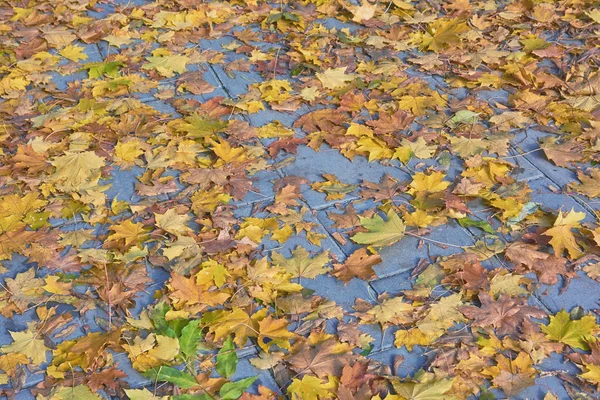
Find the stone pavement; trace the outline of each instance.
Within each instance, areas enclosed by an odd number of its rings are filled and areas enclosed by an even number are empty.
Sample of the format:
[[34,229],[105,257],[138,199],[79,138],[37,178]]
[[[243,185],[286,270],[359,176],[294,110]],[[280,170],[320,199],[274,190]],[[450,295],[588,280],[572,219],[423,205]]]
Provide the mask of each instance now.
[[[360,247],[351,241],[340,242],[330,215],[343,213],[346,206],[353,205],[359,213],[376,207],[378,203],[360,197],[358,187],[338,200],[326,200],[326,194],[312,189],[310,183],[324,181],[323,174],[333,174],[344,184],[359,185],[367,181],[377,183],[387,174],[399,181],[411,180],[410,171],[422,170],[431,165],[444,172],[451,182],[463,172],[463,161],[454,155],[443,165],[435,159],[411,159],[405,167],[396,162],[369,162],[365,156],[357,155],[351,161],[335,149],[324,143],[318,152],[303,144],[298,147],[297,154],[281,153],[268,162],[274,167],[256,173],[252,190],[241,200],[232,202],[237,217],[263,217],[269,214],[263,208],[274,201],[276,194],[274,185],[280,178],[299,177],[309,182],[301,186],[302,204],[308,211],[302,218],[313,225],[313,232],[324,235],[319,247],[302,235],[295,235],[283,243],[266,239],[261,244],[265,252],[274,250],[289,257],[292,249],[301,246],[312,252],[327,250],[341,263]],[[418,238],[406,236],[398,243],[380,250],[383,261],[375,267],[376,278],[369,281],[354,279],[346,284],[327,273],[312,279],[302,278],[300,284],[351,312],[358,298],[374,302],[384,293],[395,295],[412,287],[412,272],[420,260],[456,254],[457,247],[436,245],[434,241],[460,246],[472,246],[483,237],[481,230],[475,227],[463,227],[451,220],[446,224],[432,228],[425,243]],[[586,213],[584,222],[595,222],[600,204],[581,195],[561,189],[577,179],[573,170],[556,166],[540,150],[540,139],[549,134],[533,129],[524,129],[511,138],[509,154],[501,158],[518,166],[512,176],[520,182],[525,182],[532,188],[531,202],[544,210],[552,212],[573,210]],[[201,39],[197,45],[203,51],[213,50],[224,54],[224,63],[215,64],[203,63],[188,65],[188,71],[201,71],[206,82],[215,88],[209,93],[195,95],[187,93],[173,95],[181,99],[192,99],[204,103],[219,96],[237,103],[248,91],[248,86],[266,81],[258,72],[226,71],[224,67],[247,56],[223,50],[237,41],[229,34],[214,40]],[[600,284],[580,271],[564,291],[560,290],[563,282],[552,286],[541,285],[528,302],[552,314],[577,307],[593,312],[598,306]],[[360,328],[375,338],[368,357],[391,366],[398,356],[405,357],[398,375],[409,376],[426,364],[429,355],[418,346],[412,351],[394,346],[394,328],[381,331],[377,325],[364,325]],[[576,375],[578,369],[559,354],[554,354],[541,365],[539,369],[550,372],[535,380],[535,384],[513,397],[520,399],[541,399],[549,390],[560,398],[569,398],[560,379],[553,375],[552,371],[567,371]],[[146,169],[138,166],[129,169],[114,167],[105,183],[112,184],[105,193],[109,202],[115,199],[136,203],[143,199],[135,190],[135,185]],[[248,122],[252,127],[260,127],[276,121],[293,130],[296,138],[306,137],[306,133],[292,125],[298,118],[316,109],[306,104],[293,112],[275,111],[269,108],[255,113],[234,113],[231,118]],[[233,380],[260,374],[257,383],[279,391],[279,385],[270,371],[259,371],[248,361],[258,353],[254,345],[239,350],[240,364]],[[36,320],[35,310],[31,309],[11,318],[0,317],[0,345],[11,344],[10,332],[26,330],[28,321]],[[169,99],[165,99],[153,88],[149,93],[131,93],[132,97],[169,117],[181,117]],[[163,287],[170,274],[161,268],[149,268],[153,289],[139,294],[132,315],[136,316],[145,307],[153,303],[152,292]],[[441,77],[408,70],[415,76],[428,82],[431,87],[445,91],[450,101],[464,99],[467,94],[463,89],[449,88]],[[126,380],[132,388],[149,386],[153,383],[133,369],[126,353],[115,353],[114,358],[128,375]],[[81,336],[84,332],[101,331],[96,319],[102,313],[95,310],[84,314],[73,322],[77,327],[65,340]],[[99,3],[94,11],[87,12],[92,18],[101,19],[114,15],[119,7],[143,6],[143,0],[121,1],[109,4]],[[25,257],[15,254],[12,259],[2,262],[6,270],[0,277],[1,282],[35,266]],[[96,44],[77,43],[85,48],[86,63],[103,62],[114,49],[102,41]],[[480,90],[476,97],[495,106],[507,104],[509,92],[501,90]],[[16,399],[34,399],[29,390],[44,379],[44,371],[29,371],[22,391],[16,394]],[[52,81],[59,90],[67,90],[70,83],[87,78],[87,72],[82,71],[63,76],[55,72]],[[329,29],[357,29],[358,25],[332,18],[318,21]],[[482,207],[471,210],[474,215],[489,221],[490,211]],[[493,257],[483,263],[488,268],[502,266],[499,258]],[[266,52],[275,47],[273,43],[255,43],[257,49]],[[108,233],[106,227],[89,225],[99,234]],[[173,79],[166,78],[160,83],[173,88]],[[157,202],[168,200],[169,194],[157,196]],[[260,139],[265,147],[276,139]],[[242,31],[244,27],[231,27],[231,33]],[[400,51],[399,60],[407,57]],[[58,227],[62,221],[53,221]],[[70,306],[60,305],[66,311]]]

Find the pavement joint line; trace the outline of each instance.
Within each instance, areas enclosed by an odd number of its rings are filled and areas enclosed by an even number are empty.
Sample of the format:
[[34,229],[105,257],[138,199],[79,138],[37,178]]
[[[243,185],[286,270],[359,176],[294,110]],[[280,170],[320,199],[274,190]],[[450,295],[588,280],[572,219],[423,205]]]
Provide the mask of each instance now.
[[[591,208],[586,202],[571,194],[567,193],[560,193],[567,196],[572,199],[577,203],[583,208],[585,213],[597,220],[599,219],[598,213],[594,211],[595,212],[590,212],[589,208]],[[551,177],[542,170],[533,159],[530,159],[531,153],[525,154],[522,156],[529,161],[542,175],[552,183],[562,190],[562,185],[557,182]],[[521,151],[526,152],[518,145],[513,145]]]

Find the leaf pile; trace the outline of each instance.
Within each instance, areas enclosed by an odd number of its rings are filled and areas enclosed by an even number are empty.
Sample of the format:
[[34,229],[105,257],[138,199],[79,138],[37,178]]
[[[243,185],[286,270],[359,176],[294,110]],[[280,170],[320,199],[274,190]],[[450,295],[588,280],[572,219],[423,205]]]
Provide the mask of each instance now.
[[[559,310],[546,301],[549,292],[569,290],[571,281],[600,281],[600,228],[598,224],[600,117],[600,14],[596,0],[448,1],[392,1],[306,0],[292,2],[226,1],[113,2],[96,0],[6,3],[1,13],[0,106],[2,152],[0,156],[0,311],[4,326],[0,358],[0,392],[11,399],[27,389],[38,399],[340,399],[424,399],[593,397],[600,388],[600,325],[590,306]],[[559,357],[564,368],[547,369]],[[433,235],[448,231],[448,242]]]

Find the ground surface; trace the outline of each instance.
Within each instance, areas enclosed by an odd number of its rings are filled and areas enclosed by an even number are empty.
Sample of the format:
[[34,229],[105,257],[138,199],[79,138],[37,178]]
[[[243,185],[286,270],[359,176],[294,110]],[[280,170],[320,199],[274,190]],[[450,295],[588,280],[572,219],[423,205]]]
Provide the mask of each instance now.
[[593,1],[453,2],[364,2],[316,0],[296,3],[230,2],[30,2],[5,4],[0,13],[3,35],[0,89],[3,139],[0,210],[1,247],[0,388],[8,398],[208,398],[280,398],[314,399],[557,398],[594,397],[600,380],[600,351],[595,310],[600,293],[600,230],[597,226],[599,112],[598,37],[600,14]]

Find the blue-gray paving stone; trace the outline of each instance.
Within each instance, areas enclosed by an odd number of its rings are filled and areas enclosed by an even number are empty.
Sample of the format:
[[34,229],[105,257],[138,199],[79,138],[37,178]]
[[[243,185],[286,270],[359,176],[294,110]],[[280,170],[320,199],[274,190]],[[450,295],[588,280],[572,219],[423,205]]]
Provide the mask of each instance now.
[[340,306],[346,311],[352,311],[352,306],[354,306],[357,299],[361,299],[375,302],[377,294],[372,290],[367,282],[360,280],[354,279],[346,284],[331,275],[320,275],[313,279],[309,279],[305,278],[299,279],[299,283],[304,287],[315,291],[315,294],[333,301]]
[[[436,244],[426,240],[420,245],[421,239],[411,236],[405,236],[398,242],[392,245],[380,249],[379,252],[382,258],[382,262],[372,268],[376,273],[379,280],[397,275],[403,272],[412,270],[422,258],[442,256],[448,256],[462,251],[454,246],[472,246],[476,240],[463,228],[455,224],[449,224],[442,227],[433,228],[429,234],[423,235],[424,239],[429,239],[453,245],[453,246],[447,246],[440,244]],[[345,254],[349,255],[361,247],[348,240],[345,245],[340,245]],[[384,288],[386,283],[373,280],[374,287]]]
[[[410,236],[405,236],[402,240],[395,244],[384,248],[379,251],[382,258],[382,263],[375,266],[374,269],[378,276],[382,278],[413,269],[421,258],[426,258],[430,256],[446,256],[454,254],[462,251],[455,247],[438,245],[425,240],[419,249],[421,239]],[[461,226],[454,226],[450,225],[435,228],[428,234],[424,238],[451,244],[455,246],[472,246],[475,242],[472,237]]]
[[232,71],[228,74],[221,65],[211,65],[218,78],[226,90],[234,99],[248,92],[248,85],[256,83],[262,83],[263,80],[259,73],[254,72]]
[[408,351],[405,347],[399,348],[392,348],[378,352],[372,353],[368,355],[368,358],[375,360],[391,367],[393,366],[396,357],[404,357],[403,361],[393,373],[397,376],[404,378],[411,376],[420,369],[424,367],[426,362],[427,361],[422,348],[415,346],[412,351]]
[[99,54],[102,59],[103,60],[107,58],[109,53],[109,46],[108,42],[104,41],[99,41],[96,45],[98,49]]
[[109,201],[116,199],[122,201],[128,201],[132,203],[138,202],[140,198],[135,193],[135,185],[140,182],[136,179],[144,173],[145,169],[136,166],[131,168],[127,168],[113,167],[111,171],[111,179],[106,182],[102,182],[101,184],[106,184],[110,183],[112,185],[103,193],[105,193]]
[[373,280],[370,283],[374,290],[379,294],[388,293],[394,295],[398,294],[402,291],[410,289],[412,285],[412,281],[411,270],[407,270],[387,277]]
[[529,185],[532,191],[531,196],[531,201],[540,204],[545,211],[556,212],[561,211],[564,213],[572,210],[586,213],[586,217],[584,221],[591,222],[595,220],[595,217],[579,202],[572,196],[559,191],[555,192],[552,191],[558,189],[553,183],[545,177],[529,182]]
[[37,315],[35,314],[35,310],[29,310],[22,314],[14,314],[12,318],[5,318],[4,316],[0,316],[0,346],[8,345],[13,342],[12,337],[9,332],[18,332],[23,331],[27,329],[27,323],[33,321],[37,321]]
[[259,111],[255,113],[248,114],[248,118],[253,126],[261,126],[265,125],[274,121],[278,121],[287,127],[291,128],[294,122],[301,116],[313,110],[306,105],[302,105],[300,108],[292,113],[290,112],[284,112],[276,111],[269,109]]
[[524,153],[529,153],[522,155],[537,168],[549,179],[557,185],[564,186],[575,180],[576,176],[571,170],[557,166],[547,159],[543,150],[540,150],[539,139],[540,139],[549,135],[546,133],[537,131],[532,129],[528,129],[525,134],[518,135],[512,140],[513,144],[519,147]]
[[513,398],[517,400],[540,400],[544,399],[547,393],[551,393],[556,396],[560,400],[566,400],[571,399],[564,387],[562,382],[558,377],[552,376],[545,376],[547,377],[537,378],[534,385],[525,389],[515,396]]
[[234,201],[230,203],[237,207],[255,203],[258,202],[272,201],[274,199],[275,193],[273,189],[273,182],[279,179],[280,175],[274,170],[262,170],[253,175],[252,174],[253,184],[250,192],[249,190],[242,201]]
[[1,263],[6,269],[6,273],[0,274],[0,279],[4,285],[5,279],[8,278],[14,279],[17,274],[24,272],[32,268],[35,268],[36,264],[32,262],[28,262],[29,258],[17,253],[13,253],[11,259],[7,260],[2,260]]
[[600,283],[590,278],[581,271],[576,278],[572,279],[567,289],[561,293],[560,291],[563,285],[559,284],[551,286],[543,285],[536,291],[536,295],[553,314],[558,312],[563,309],[570,311],[575,307],[579,306],[588,311],[594,310],[600,308],[598,303],[600,300]]
[[[394,344],[395,337],[395,333],[399,329],[396,327],[389,327],[383,331],[379,324],[362,324],[358,326],[360,331],[369,335],[374,339],[371,343],[371,353],[383,352],[395,347]],[[373,299],[370,301],[374,303]]]
[[[516,165],[518,169],[514,170],[511,176],[516,180],[520,182],[528,182],[540,178],[544,177],[543,173],[531,163],[528,159],[523,156],[518,156],[516,157],[504,158],[508,161]],[[519,154],[513,151],[511,152],[514,156]]]
[[[384,166],[378,163],[368,161],[365,157],[356,156],[352,162],[337,151],[324,145],[318,153],[306,146],[299,146],[297,155],[294,162],[281,169],[284,174],[290,176],[299,176],[307,179],[310,183],[324,181],[323,174],[334,174],[342,182],[348,184],[358,184],[365,180],[373,182],[379,182],[382,176],[386,173],[399,180],[406,180],[410,178],[407,173],[398,168],[390,166]],[[324,208],[345,201],[343,200],[326,200],[326,194],[314,191],[307,185],[302,185],[302,194],[311,208],[316,209]]]
[[170,273],[161,268],[157,268],[147,265],[148,277],[152,280],[146,290],[138,293],[135,297],[135,307],[128,310],[134,317],[138,316],[141,311],[150,305],[155,303],[154,292],[163,288],[166,282],[170,278]]
[[443,180],[450,181],[454,181],[464,171],[464,167],[463,162],[459,157],[450,155],[450,164],[446,166],[440,166],[439,159],[421,159],[414,157],[409,161],[407,165],[411,170],[420,171],[424,171],[430,167],[436,170],[439,170],[444,172],[446,176]]
[[115,7],[111,5],[101,4],[97,4],[92,10],[88,10],[88,16],[95,19],[101,19],[105,18],[110,14],[114,13]]
[[339,31],[343,29],[347,29],[351,32],[355,32],[360,28],[354,23],[339,21],[341,20],[334,18],[328,18],[326,19],[319,19],[314,21],[315,24],[320,23],[325,27],[329,29],[335,29]]
[[169,114],[174,117],[180,117],[180,115],[173,106],[163,101],[159,100],[151,100],[153,101],[148,101],[146,104],[152,107],[158,111],[167,114]]
[[138,371],[133,368],[129,359],[127,353],[120,352],[116,352],[109,350],[113,355],[114,362],[118,364],[118,368],[128,375],[123,379],[123,380],[129,384],[130,388],[135,389],[144,387],[153,384],[153,381],[145,377]]
[[258,376],[258,378],[247,391],[248,392],[254,394],[258,394],[257,389],[259,385],[265,386],[274,391],[279,391],[279,388],[272,375],[268,370],[259,370],[252,365],[249,358],[244,358],[239,360],[235,374],[230,379],[233,381],[238,381],[247,377]]
[[509,94],[507,91],[500,89],[496,90],[477,90],[476,93],[478,98],[492,104],[497,104],[508,105],[508,100]]
[[299,246],[304,248],[313,253],[321,252],[326,250],[339,261],[343,261],[346,257],[346,255],[335,240],[330,236],[327,230],[323,227],[318,219],[309,211],[303,215],[303,222],[311,222],[316,225],[310,231],[326,236],[321,239],[320,247],[308,241],[304,232],[292,235],[288,240],[281,244],[279,242],[271,240],[267,236],[262,243],[265,249],[272,249],[282,254],[286,257],[291,257],[291,250],[292,250]]
[[570,374],[574,375],[579,374],[580,370],[575,364],[571,362],[562,355],[555,352],[553,352],[539,364],[535,367],[542,371],[564,371]]
[[66,75],[62,75],[57,72],[49,72],[52,77],[52,81],[56,86],[57,90],[63,91],[67,90],[69,83],[79,81],[86,79],[88,75],[87,71],[79,71]]
[[14,399],[17,400],[35,400],[36,398],[29,390],[25,389],[24,389],[15,395]]

